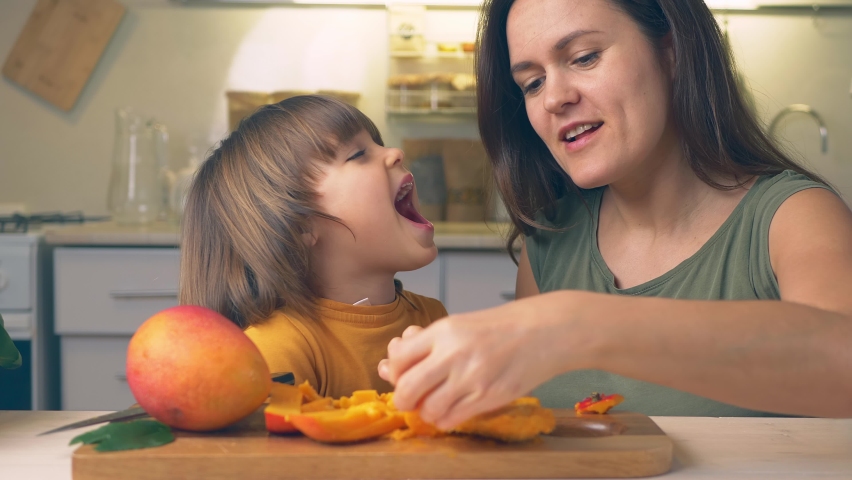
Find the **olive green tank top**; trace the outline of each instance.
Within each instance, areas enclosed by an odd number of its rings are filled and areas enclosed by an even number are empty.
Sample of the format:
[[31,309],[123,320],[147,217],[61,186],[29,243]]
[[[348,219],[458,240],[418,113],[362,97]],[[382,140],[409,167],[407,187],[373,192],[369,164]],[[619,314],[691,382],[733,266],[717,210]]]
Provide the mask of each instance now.
[[[779,287],[770,263],[769,250],[769,228],[775,212],[786,199],[795,193],[810,188],[829,188],[790,170],[776,175],[759,177],[729,217],[712,237],[693,255],[660,277],[630,288],[619,289],[598,248],[597,237],[598,214],[604,188],[581,191],[582,200],[578,195],[569,195],[559,201],[555,217],[549,221],[540,215],[538,220],[548,226],[568,229],[562,232],[539,230],[525,240],[528,256],[537,285],[541,293],[563,289],[581,290],[623,295],[709,300],[780,300]],[[533,393],[547,406],[557,408],[572,408],[574,403],[594,392],[623,394],[627,400],[618,408],[653,415],[704,416],[758,416],[767,414],[744,409],[673,389],[596,370],[582,370],[564,374],[544,384]]]

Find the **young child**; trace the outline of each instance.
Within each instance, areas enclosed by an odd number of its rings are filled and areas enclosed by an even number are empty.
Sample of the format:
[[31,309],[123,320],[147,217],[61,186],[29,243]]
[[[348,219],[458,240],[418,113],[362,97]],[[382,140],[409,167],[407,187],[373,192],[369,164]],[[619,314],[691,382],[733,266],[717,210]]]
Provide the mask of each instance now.
[[321,395],[338,397],[363,388],[389,392],[393,387],[378,376],[377,365],[386,355],[388,342],[413,324],[424,327],[447,314],[441,302],[405,291],[394,278],[395,272],[413,270],[429,264],[437,255],[432,224],[419,214],[414,178],[402,165],[403,151],[385,147],[375,124],[359,110],[331,97],[309,95],[296,97],[263,107],[242,122],[202,164],[188,194],[183,223],[180,290],[180,303],[200,305],[216,310],[239,325],[260,349],[272,372],[293,371],[298,384],[307,379]]

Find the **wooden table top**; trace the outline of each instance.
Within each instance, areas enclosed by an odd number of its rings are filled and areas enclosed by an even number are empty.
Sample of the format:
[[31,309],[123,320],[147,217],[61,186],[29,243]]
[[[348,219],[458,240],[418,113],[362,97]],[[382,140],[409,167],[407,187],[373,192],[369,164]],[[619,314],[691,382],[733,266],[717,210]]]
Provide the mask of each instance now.
[[[791,479],[818,478],[822,480],[852,478],[852,419],[768,418],[651,417],[673,441],[675,458],[671,472],[663,477],[667,479]],[[35,434],[69,423],[107,412],[55,411],[0,411],[0,470],[3,478],[59,480],[71,479],[71,455],[75,448],[67,446],[71,438],[85,430],[65,432],[39,437]]]

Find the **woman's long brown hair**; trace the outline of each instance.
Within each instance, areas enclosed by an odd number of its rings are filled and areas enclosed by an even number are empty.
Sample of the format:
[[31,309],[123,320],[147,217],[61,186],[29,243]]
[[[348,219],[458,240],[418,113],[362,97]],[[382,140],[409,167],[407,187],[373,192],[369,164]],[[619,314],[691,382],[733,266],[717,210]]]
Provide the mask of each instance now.
[[[675,75],[672,94],[672,108],[684,155],[696,175],[707,184],[719,189],[737,188],[754,176],[779,173],[788,169],[803,174],[816,181],[826,183],[820,176],[800,166],[774,144],[749,108],[736,80],[734,59],[712,14],[703,0],[606,0],[630,16],[651,43],[661,50],[663,40],[670,34],[675,56]],[[515,0],[485,0],[480,17],[476,58],[478,120],[481,137],[491,162],[497,187],[506,206],[513,225],[507,244],[509,251],[519,235],[530,235],[537,229],[549,229],[534,220],[536,213],[542,210],[549,219],[556,201],[564,195],[578,192],[577,188],[535,132],[526,114],[523,95],[511,76],[506,30],[508,13]],[[721,185],[716,179],[736,179],[736,186]]]
[[219,312],[243,328],[268,318],[273,312],[286,306],[306,316],[313,316],[317,293],[311,273],[310,256],[303,234],[310,232],[310,220],[315,217],[338,220],[319,211],[316,205],[315,188],[322,162],[328,162],[335,157],[338,146],[366,129],[377,144],[383,144],[379,131],[370,119],[357,109],[333,98],[315,95],[290,98],[277,104],[265,106],[244,120],[202,164],[189,191],[183,219],[181,249],[180,303],[204,306]]

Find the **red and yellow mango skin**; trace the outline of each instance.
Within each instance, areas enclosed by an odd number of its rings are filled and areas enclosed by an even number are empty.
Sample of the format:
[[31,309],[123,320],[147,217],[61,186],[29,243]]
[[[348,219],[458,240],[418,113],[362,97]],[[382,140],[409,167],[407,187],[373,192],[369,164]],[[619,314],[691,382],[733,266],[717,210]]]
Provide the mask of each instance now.
[[577,414],[591,413],[602,414],[607,413],[610,409],[624,401],[624,397],[618,394],[606,395],[595,393],[591,396],[575,404],[575,410]]
[[256,346],[236,325],[215,311],[197,306],[183,305],[161,311],[144,322],[134,334],[129,344],[126,365],[127,381],[136,400],[145,411],[158,420],[170,426],[184,430],[205,431],[221,429],[245,417],[256,410],[267,399],[272,383],[268,367]]

